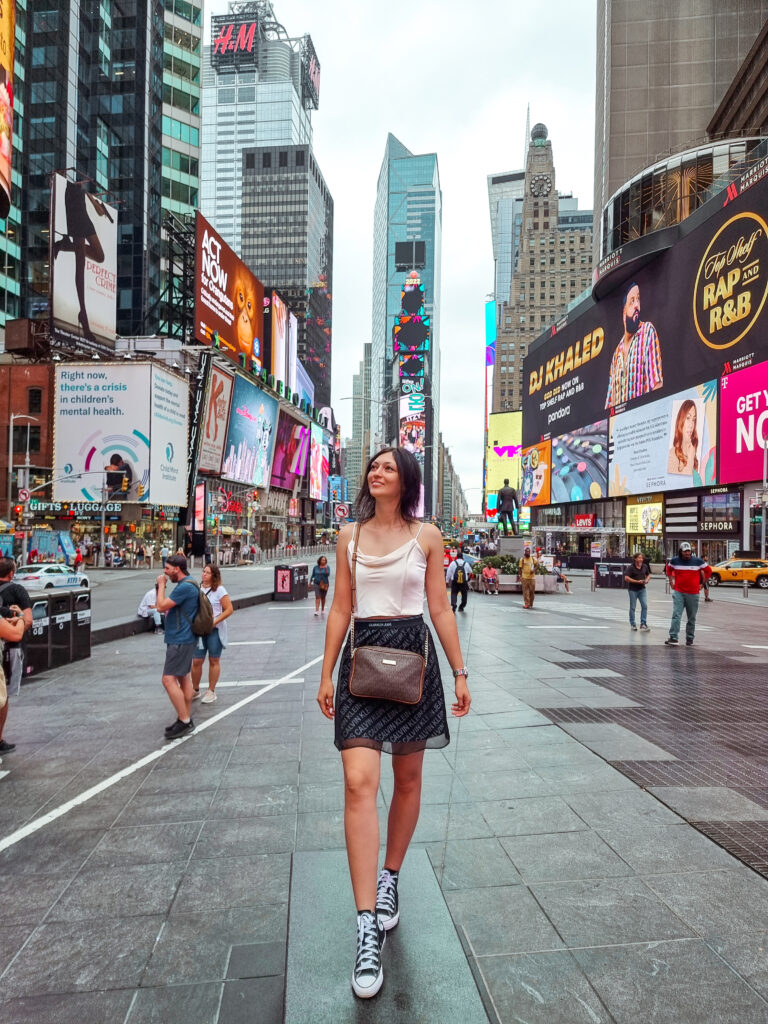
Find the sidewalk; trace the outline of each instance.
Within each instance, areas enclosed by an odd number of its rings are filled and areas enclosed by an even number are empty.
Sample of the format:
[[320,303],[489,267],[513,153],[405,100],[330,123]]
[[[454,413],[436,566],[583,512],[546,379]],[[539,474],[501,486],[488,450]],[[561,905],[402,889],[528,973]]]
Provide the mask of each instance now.
[[[315,700],[325,623],[312,615],[313,602],[262,605],[237,612],[216,705],[194,707],[197,733],[168,747],[161,730],[173,717],[159,681],[163,640],[146,634],[98,646],[92,658],[26,686],[11,708],[6,737],[19,746],[0,766],[0,855],[4,881],[0,938],[0,995],[3,1022],[258,1024],[370,1021],[444,1024],[443,986],[456,985],[455,999],[481,1008],[489,1022],[541,1024],[754,1024],[768,1020],[768,882],[684,819],[768,831],[768,787],[763,746],[768,704],[761,691],[768,663],[762,602],[706,605],[694,649],[663,647],[671,602],[652,594],[649,636],[627,631],[625,592],[592,593],[577,579],[575,596],[538,594],[533,612],[523,611],[519,596],[473,596],[459,623],[473,697],[472,715],[451,725],[451,746],[426,755],[422,814],[404,874],[400,924],[387,941],[383,992],[367,1006],[356,1003],[349,987],[355,940],[337,927],[351,911],[346,893],[340,760]],[[391,795],[391,772],[384,758],[380,803],[383,818]],[[318,999],[308,1014],[307,992]]]

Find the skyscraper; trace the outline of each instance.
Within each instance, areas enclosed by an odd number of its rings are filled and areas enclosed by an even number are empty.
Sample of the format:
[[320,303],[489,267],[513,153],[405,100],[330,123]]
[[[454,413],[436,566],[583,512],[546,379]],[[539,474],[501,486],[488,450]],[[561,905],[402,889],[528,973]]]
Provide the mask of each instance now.
[[12,142],[11,207],[5,221],[0,221],[0,291],[0,325],[4,325],[7,319],[21,317],[21,284],[22,276],[21,237],[22,175],[23,169],[25,102],[19,98],[25,94],[27,54],[26,45],[28,13],[26,0],[16,0],[16,22],[15,33],[16,39],[14,75],[14,130]]
[[428,350],[425,354],[421,383],[426,418],[423,441],[425,500],[424,513],[428,516],[435,514],[437,501],[440,361],[440,295],[442,220],[442,197],[436,153],[415,155],[389,133],[379,175],[374,215],[371,355],[371,447],[399,441],[401,398],[419,392],[419,379],[404,380],[395,347],[393,331],[404,310],[402,298],[406,282],[418,281],[424,296],[423,315],[429,319]]
[[202,176],[201,211],[237,254],[243,253],[241,226],[242,155],[244,149],[263,146],[312,146],[311,112],[318,107],[320,69],[310,36],[292,38],[277,21],[272,4],[265,0],[254,0],[250,3],[230,2],[230,14],[213,17],[211,21],[211,45],[204,48],[202,76]]
[[572,195],[561,195],[556,188],[552,146],[545,124],[535,124],[532,130],[526,159],[523,199],[514,199],[513,221],[507,237],[516,240],[509,293],[500,308],[496,346],[492,407],[493,413],[521,409],[523,357],[529,346],[547,326],[555,322],[591,283],[591,240],[592,210],[579,210],[577,201]]
[[634,0],[597,0],[597,48],[594,219],[595,263],[600,256],[602,214],[612,195],[636,173],[669,155],[696,145],[706,136],[708,124],[768,16],[768,0],[723,0],[717,3],[639,4]]
[[488,175],[487,181],[494,264],[494,287],[493,292],[497,305],[497,314],[502,303],[506,302],[509,296],[513,271],[516,267],[522,219],[522,204],[525,192],[525,169],[510,172]]

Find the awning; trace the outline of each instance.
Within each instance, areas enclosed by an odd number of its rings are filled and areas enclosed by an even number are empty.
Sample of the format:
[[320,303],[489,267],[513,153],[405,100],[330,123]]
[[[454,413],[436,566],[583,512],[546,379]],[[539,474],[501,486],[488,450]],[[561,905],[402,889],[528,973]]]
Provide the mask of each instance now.
[[235,534],[235,529],[227,525],[220,527],[220,532],[224,535],[230,536]]

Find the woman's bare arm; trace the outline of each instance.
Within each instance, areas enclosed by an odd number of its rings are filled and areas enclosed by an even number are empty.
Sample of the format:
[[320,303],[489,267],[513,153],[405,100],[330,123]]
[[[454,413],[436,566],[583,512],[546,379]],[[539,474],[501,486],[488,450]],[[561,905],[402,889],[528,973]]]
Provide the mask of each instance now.
[[[443,564],[444,555],[442,537],[437,527],[429,525],[423,528],[420,540],[427,556],[427,566],[425,580],[425,587],[430,617],[452,669],[459,669],[464,666],[455,615],[451,608],[447,594]],[[468,713],[471,701],[465,676],[456,677],[455,688],[457,701],[452,706],[452,712],[455,717],[460,717]]]
[[321,673],[321,682],[317,697],[322,712],[329,718],[334,718],[333,694],[334,696],[333,674],[349,625],[352,611],[351,578],[347,554],[348,545],[352,538],[354,526],[348,524],[339,532],[336,548],[336,576],[333,601],[329,613],[326,627],[324,657]]

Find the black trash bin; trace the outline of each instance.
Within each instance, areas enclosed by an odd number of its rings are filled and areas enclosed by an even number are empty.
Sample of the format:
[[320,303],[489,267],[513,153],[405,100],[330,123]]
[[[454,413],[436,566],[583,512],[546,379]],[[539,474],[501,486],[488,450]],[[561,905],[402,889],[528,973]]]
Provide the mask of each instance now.
[[69,664],[71,659],[72,629],[72,593],[67,590],[48,596],[49,606],[51,648],[50,667],[54,668]]
[[49,600],[49,595],[30,595],[33,619],[32,626],[25,635],[26,653],[24,669],[24,676],[31,675],[46,671],[50,668],[51,662]]
[[71,662],[91,657],[91,593],[89,589],[77,592],[73,592],[71,647]]
[[610,566],[611,582],[611,588],[620,589],[626,588],[627,585],[624,578],[629,568],[629,564],[619,563],[615,563]]
[[291,565],[291,584],[293,596],[293,600],[307,599],[308,595],[308,587],[309,573],[308,564],[299,564]]
[[274,580],[273,599],[276,601],[290,601],[294,600],[292,593],[292,576],[291,567],[287,565],[276,565],[274,572]]
[[611,586],[610,567],[607,563],[597,563],[595,566],[595,584],[596,588],[607,588]]

